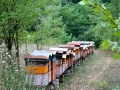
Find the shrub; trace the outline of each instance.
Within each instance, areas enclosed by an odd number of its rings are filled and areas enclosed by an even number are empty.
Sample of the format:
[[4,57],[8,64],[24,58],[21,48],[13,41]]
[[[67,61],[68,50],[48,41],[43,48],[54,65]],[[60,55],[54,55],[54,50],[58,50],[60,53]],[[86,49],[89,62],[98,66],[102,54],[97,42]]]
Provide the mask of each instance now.
[[91,87],[95,88],[95,90],[105,90],[105,89],[108,85],[106,81],[93,80],[92,80],[90,84]]
[[1,59],[3,59],[1,63],[0,64],[1,68],[0,75],[1,82],[1,86],[0,90],[26,90],[24,89],[30,90],[34,90],[36,88],[33,83],[30,83],[30,84],[26,82],[26,77],[25,79],[26,75],[26,74],[23,68],[18,66],[20,64],[18,64],[12,59],[11,55],[7,54],[9,53],[4,53],[2,57],[4,57]]

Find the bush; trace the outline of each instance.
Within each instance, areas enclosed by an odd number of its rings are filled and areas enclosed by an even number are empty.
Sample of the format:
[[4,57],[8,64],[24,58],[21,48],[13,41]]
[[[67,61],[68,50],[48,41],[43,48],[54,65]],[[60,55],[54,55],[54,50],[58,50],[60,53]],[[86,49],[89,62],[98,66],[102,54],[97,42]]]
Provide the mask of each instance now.
[[120,87],[119,86],[115,86],[117,87],[111,90],[120,90]]
[[92,80],[90,84],[91,87],[95,88],[95,90],[105,90],[105,89],[108,85],[106,81],[93,80]]
[[18,66],[20,64],[18,64],[12,59],[11,55],[7,54],[9,53],[4,53],[3,56],[2,60],[3,59],[1,63],[0,64],[1,68],[0,75],[1,82],[1,86],[0,90],[25,90],[25,88],[28,90],[34,90],[36,87],[35,88],[34,84],[30,84],[26,82],[26,77],[25,79],[26,75],[26,74],[23,68]]

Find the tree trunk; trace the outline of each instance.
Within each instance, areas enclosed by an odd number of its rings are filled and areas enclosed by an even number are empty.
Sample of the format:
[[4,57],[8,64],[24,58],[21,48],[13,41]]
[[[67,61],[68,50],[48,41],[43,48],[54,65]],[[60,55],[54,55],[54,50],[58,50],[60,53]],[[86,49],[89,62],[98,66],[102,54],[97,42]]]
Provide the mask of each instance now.
[[39,43],[37,39],[36,42],[37,50],[39,50]]
[[12,44],[8,43],[6,44],[9,54],[10,52],[10,56],[11,54],[12,50],[11,52],[12,48]]
[[[13,45],[12,41],[13,42],[11,38],[6,38],[5,40],[5,44],[7,48],[7,52],[12,56],[12,43]],[[10,63],[11,65],[11,60]]]
[[16,20],[16,23],[14,27],[15,33],[14,41],[16,52],[16,60],[18,65],[18,69],[20,69],[20,65],[19,54],[19,29],[18,22],[20,21]]
[[16,31],[16,37],[15,44],[16,54],[16,58],[18,65],[19,70],[20,69],[20,65],[19,54],[19,44],[18,35],[18,31]]
[[27,53],[28,46],[28,42],[26,40],[25,45],[25,53]]

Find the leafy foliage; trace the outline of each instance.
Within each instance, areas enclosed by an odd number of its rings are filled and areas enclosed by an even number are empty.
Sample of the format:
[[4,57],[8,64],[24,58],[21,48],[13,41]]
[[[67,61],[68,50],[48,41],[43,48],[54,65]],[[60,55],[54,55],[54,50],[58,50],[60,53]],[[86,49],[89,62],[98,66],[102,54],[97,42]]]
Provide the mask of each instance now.
[[107,40],[106,40],[101,44],[101,48],[104,50],[108,50],[110,47],[109,41]]
[[63,17],[63,23],[66,24],[66,30],[65,28],[66,33],[70,34],[68,35],[72,34],[72,38],[73,37],[77,40],[85,40],[84,35],[83,37],[84,32],[88,30],[89,29],[91,24],[92,24],[89,17],[91,13],[92,12],[91,7],[82,5],[78,3],[79,4],[68,3],[67,5],[62,8],[61,13]]
[[[31,90],[37,89],[36,88],[34,85],[33,83],[29,82],[27,82],[25,78],[26,76],[26,74],[22,66],[20,69],[18,68],[19,66],[13,59],[9,53],[3,53],[2,55],[3,59],[1,63],[0,61],[1,70],[0,71],[0,77],[1,81],[0,83],[1,85],[0,90],[22,90],[26,89]],[[40,86],[38,87],[37,88],[38,89],[42,90],[40,89],[45,88]],[[34,82],[34,79],[33,80]]]
[[[1,8],[0,9],[1,14],[0,15],[0,37],[1,39],[5,44],[9,52],[11,52],[12,48],[12,47],[14,44],[16,51],[17,49],[16,56],[19,57],[19,38],[23,38],[21,37],[25,35],[25,34],[21,32],[25,32],[22,30],[26,30],[32,23],[36,22],[36,19],[39,13],[39,8],[38,8],[40,4],[42,7],[41,1],[37,0],[35,1],[29,0],[31,1],[21,0],[22,1],[15,0],[11,0],[5,1],[7,0],[2,0],[0,4]],[[19,34],[22,33],[22,35]]]
[[119,7],[120,0],[111,0],[110,3],[105,3],[105,5],[109,11],[110,11],[114,19],[118,19],[119,18],[120,8],[119,10],[120,5]]
[[60,5],[59,2],[55,4],[54,5],[50,4],[44,7],[44,11],[42,11],[42,12],[39,16],[39,18],[38,18],[40,22],[36,24],[35,40],[39,40],[37,41],[41,42],[42,45],[49,45],[47,46],[51,45],[55,45],[56,43],[59,44],[57,43],[62,43],[66,40],[63,39],[64,36],[64,38],[66,37],[67,39],[67,36],[65,32],[64,33],[65,29],[65,25],[63,25],[62,18],[60,14],[61,7],[61,3]]
[[61,38],[66,36],[67,39],[67,37],[64,31],[65,27],[62,22],[62,18],[60,15],[60,11],[61,7],[60,0],[50,0],[52,1],[46,0],[34,0],[36,1],[28,0],[20,0],[22,1],[14,0],[8,0],[6,3],[6,0],[2,0],[0,4],[1,8],[0,9],[0,40],[4,42],[9,52],[13,51],[12,50],[12,48],[14,45],[17,52],[16,51],[16,55],[19,59],[19,44],[21,44],[25,42],[39,42],[40,41],[42,45],[46,44],[48,45],[62,42]]
[[[109,39],[107,40],[101,44],[102,48],[106,50],[106,49],[111,48],[112,51],[116,52],[116,55],[114,57],[115,59],[120,58],[119,51],[120,53],[119,48],[119,44],[120,46],[119,41],[119,31],[120,33],[119,22],[118,24],[119,20],[119,17],[116,21],[112,16],[112,15],[108,9],[103,5],[96,0],[96,3],[95,4],[92,2],[85,0],[83,0],[83,2],[92,6],[93,8],[94,6],[94,12],[97,13],[95,12],[103,14],[101,16],[104,21],[110,26],[111,30],[111,32],[109,29],[110,34],[111,33],[110,37],[104,38],[102,39]],[[107,30],[106,28],[105,31],[104,30],[103,34],[104,32],[106,36],[110,36],[106,34],[108,33],[105,33]],[[100,33],[100,30],[99,31]]]
[[120,90],[120,87],[116,86],[117,87],[111,90]]

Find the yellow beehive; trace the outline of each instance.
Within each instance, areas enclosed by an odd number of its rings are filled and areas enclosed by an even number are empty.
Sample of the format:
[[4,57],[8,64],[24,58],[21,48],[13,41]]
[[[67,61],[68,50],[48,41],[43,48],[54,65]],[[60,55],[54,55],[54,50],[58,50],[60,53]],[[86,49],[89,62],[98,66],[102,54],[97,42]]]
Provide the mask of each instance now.
[[46,66],[25,66],[25,69],[26,73],[30,73],[39,74],[44,74],[48,72],[48,65],[44,65]]

